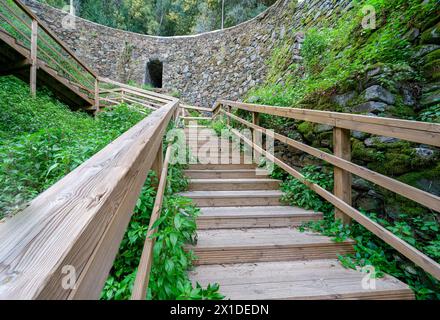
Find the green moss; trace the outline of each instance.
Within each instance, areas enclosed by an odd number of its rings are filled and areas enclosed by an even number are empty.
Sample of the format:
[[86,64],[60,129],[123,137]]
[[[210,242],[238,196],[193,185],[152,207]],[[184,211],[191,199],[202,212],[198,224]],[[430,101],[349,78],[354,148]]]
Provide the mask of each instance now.
[[[440,163],[435,168],[422,171],[416,171],[405,174],[397,178],[399,181],[430,193],[438,195],[440,194]],[[427,216],[432,213],[430,210],[414,202],[384,189],[382,192],[385,197],[386,204],[390,211],[396,214],[405,213],[414,216]]]
[[299,125],[298,126],[297,128],[300,133],[304,135],[309,134],[307,133],[313,132],[313,124],[309,122],[304,122]]
[[439,42],[440,28],[440,23],[437,23],[435,26],[423,32],[421,36],[421,42],[422,44],[437,43]]
[[425,77],[431,80],[439,80],[440,78],[440,59],[438,59],[424,65],[423,69]]
[[428,170],[416,172],[412,172],[404,175],[398,178],[400,181],[415,187],[428,191],[430,190],[430,186],[419,182],[424,179],[429,180],[436,180],[440,181],[440,164],[438,164],[435,168]]
[[358,160],[368,162],[372,162],[377,160],[379,155],[374,149],[368,148],[366,147],[362,141],[355,139],[353,139],[352,148],[352,156],[354,160]]
[[307,141],[311,141],[311,142],[315,141],[314,126],[312,123],[308,122],[304,122],[297,126],[298,131],[302,134]]
[[427,55],[426,55],[425,59],[426,63],[429,63],[434,61],[437,60],[437,61],[440,60],[440,49],[438,49],[432,52]]
[[384,162],[377,162],[371,163],[367,166],[372,170],[381,173],[388,176],[396,176],[404,174],[412,170],[412,156],[408,155],[397,152],[387,152],[384,156]]

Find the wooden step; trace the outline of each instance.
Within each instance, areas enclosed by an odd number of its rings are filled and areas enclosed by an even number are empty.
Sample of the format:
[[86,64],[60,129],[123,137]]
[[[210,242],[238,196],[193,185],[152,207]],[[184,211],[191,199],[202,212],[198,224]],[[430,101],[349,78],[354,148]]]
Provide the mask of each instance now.
[[281,181],[273,179],[190,179],[189,190],[192,191],[217,191],[248,190],[279,190]]
[[237,170],[185,170],[185,174],[188,178],[193,179],[264,179],[268,177],[268,172],[265,170],[261,170],[251,169]]
[[201,230],[198,233],[198,241],[196,246],[189,247],[195,254],[198,258],[196,262],[197,265],[264,262],[283,261],[309,260],[316,259],[328,259],[335,258],[339,255],[349,254],[354,252],[353,246],[354,242],[350,240],[339,243],[334,242],[330,238],[309,232],[301,232],[297,229],[285,228],[276,228],[268,229],[261,228],[257,229],[247,229],[243,230],[235,229]]
[[206,129],[210,128],[208,126],[200,125],[186,125],[185,127],[189,129],[196,129],[194,128],[201,129]]
[[197,206],[202,207],[229,207],[252,206],[278,206],[283,205],[280,199],[283,194],[282,192],[277,190],[264,191],[260,191],[192,191],[181,193],[181,195],[192,199]]
[[201,214],[197,220],[198,230],[221,229],[261,228],[297,227],[307,222],[320,220],[324,217],[321,213],[317,213],[299,208],[284,206],[274,207],[233,207],[201,208]]
[[[257,167],[253,164],[253,160],[249,158],[245,159],[244,157],[239,158],[231,157],[227,157],[227,155],[211,154],[206,155],[202,154],[197,155],[191,152],[190,151],[190,155],[198,165],[202,165],[198,167],[194,167],[199,169],[204,168],[221,169],[225,168],[238,169],[242,168],[242,165],[247,165],[246,169]],[[203,165],[215,165],[210,167],[204,167]]]
[[375,280],[377,288],[368,290],[362,287],[363,280],[366,274],[355,270],[343,268],[338,260],[330,260],[323,260],[276,262],[271,262],[251,264],[216,265],[200,266],[190,273],[190,278],[193,283],[199,283],[203,286],[213,283],[220,283],[220,293],[228,299],[235,300],[339,300],[353,299],[371,300],[409,300],[415,298],[411,289],[407,285],[390,276]]
[[190,164],[188,168],[190,169],[188,170],[249,170],[257,168],[257,164]]

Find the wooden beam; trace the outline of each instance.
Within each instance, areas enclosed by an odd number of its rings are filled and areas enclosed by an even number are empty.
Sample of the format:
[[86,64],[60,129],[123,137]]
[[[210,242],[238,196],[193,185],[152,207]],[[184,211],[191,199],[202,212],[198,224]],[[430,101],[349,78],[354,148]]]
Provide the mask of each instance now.
[[34,98],[36,96],[37,74],[37,66],[38,61],[37,61],[38,39],[38,24],[37,20],[33,19],[32,21],[32,25],[31,46],[31,59],[30,80],[30,86],[31,94]]
[[195,110],[200,111],[209,112],[213,112],[213,110],[208,108],[199,107],[186,105],[187,104],[182,104],[181,107],[185,109]]
[[208,121],[213,119],[210,117],[182,117],[183,120],[189,120],[189,121],[193,120],[197,120],[204,121],[202,120]]
[[[258,145],[262,147],[262,135],[260,132],[260,131],[254,129],[252,130],[253,138],[253,142]],[[260,125],[260,114],[257,112],[252,112],[252,121],[253,125],[258,126]],[[260,155],[254,148],[254,159],[255,163],[259,164],[260,162]]]
[[[145,300],[147,295],[152,263],[154,258],[153,251],[155,240],[154,235],[157,231],[157,228],[153,228],[155,223],[160,217],[166,187],[168,172],[168,167],[171,155],[172,148],[169,145],[166,152],[165,160],[163,164],[161,163],[162,170],[160,175],[160,180],[158,188],[157,195],[150,220],[149,227],[144,245],[142,254],[138,268],[132,292],[131,300]],[[163,159],[162,155],[161,159]]]
[[97,112],[99,112],[100,106],[100,93],[99,82],[97,78],[95,81],[95,107]]
[[266,156],[266,158],[273,162],[288,173],[299,180],[313,191],[314,191],[319,195],[356,221],[385,242],[438,280],[440,280],[440,264],[407,243],[382,226],[375,222],[328,191],[318,185],[306,180],[302,174],[271,154],[261,148],[234,129],[229,127],[232,132],[238,137],[242,139],[245,143],[251,146],[261,153]]
[[[352,204],[352,177],[351,173],[342,169],[338,167],[334,167],[334,192],[335,196],[351,206]],[[336,157],[349,161],[351,161],[351,134],[350,130],[338,128],[334,128],[333,137],[334,135],[334,153]],[[340,219],[344,224],[350,224],[352,219],[339,209],[336,207],[335,215],[336,219]]]
[[219,100],[221,104],[252,112],[257,112],[271,115],[329,125],[334,127],[370,133],[377,135],[392,137],[413,142],[421,143],[440,147],[440,124],[395,119],[333,112],[311,110],[248,104],[224,100]]
[[177,102],[179,99],[165,95],[161,94],[155,92],[142,89],[124,84],[107,78],[99,77],[99,80],[102,82],[111,84],[125,89],[134,91],[138,93],[144,94],[152,97],[150,98],[162,102],[167,103],[171,101]]

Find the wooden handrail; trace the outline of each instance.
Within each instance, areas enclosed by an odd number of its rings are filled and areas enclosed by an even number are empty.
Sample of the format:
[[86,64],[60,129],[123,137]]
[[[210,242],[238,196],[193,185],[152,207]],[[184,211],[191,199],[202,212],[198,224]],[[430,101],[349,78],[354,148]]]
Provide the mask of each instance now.
[[[298,179],[312,190],[334,205],[336,209],[359,223],[417,265],[440,281],[440,264],[395,235],[354,208],[345,199],[341,199],[336,192],[336,188],[342,193],[351,193],[351,184],[336,186],[345,180],[339,181],[335,180],[335,195],[316,184],[306,180],[302,174],[262,148],[256,141],[255,132],[259,132],[263,134],[270,134],[271,137],[307,153],[333,165],[345,175],[354,174],[436,211],[440,211],[440,198],[436,196],[405,184],[355,164],[339,156],[326,153],[307,145],[261,127],[256,119],[258,114],[262,113],[335,126],[335,134],[337,129],[349,129],[400,138],[407,135],[409,129],[418,134],[416,138],[405,139],[417,142],[422,139],[420,134],[425,133],[428,137],[422,141],[427,144],[436,145],[440,142],[435,140],[440,130],[440,125],[420,122],[384,118],[370,117],[339,113],[254,105],[220,100],[214,105],[215,117],[223,113],[228,119],[232,119],[254,130],[253,141],[238,132],[228,124],[229,129],[259,154],[266,156],[268,160],[276,164],[285,171]],[[231,106],[254,113],[253,124],[231,113]],[[375,123],[371,129],[362,125]],[[342,143],[337,138],[334,143]],[[220,107],[227,107],[227,112]],[[384,129],[388,128],[389,132]]]
[[168,176],[168,168],[172,150],[171,144],[166,150],[166,154],[161,175],[156,198],[151,216],[148,230],[136,276],[132,293],[131,300],[145,300],[147,295],[152,263],[154,258],[153,251],[156,240],[154,237],[157,231],[156,223],[160,217]]
[[201,111],[208,112],[213,112],[213,109],[206,108],[194,106],[190,106],[185,104],[183,104],[182,103],[181,108],[186,109]]
[[[413,187],[391,178],[368,169],[315,148],[309,146],[303,143],[299,142],[277,133],[270,133],[277,140],[309,154],[335,166],[340,168],[376,184],[384,188],[394,192],[436,211],[440,212],[440,197],[434,195]],[[247,126],[264,134],[267,134],[267,129],[253,124],[228,112],[220,111],[227,116]]]
[[161,99],[162,100],[155,99],[161,102],[177,101],[179,99],[161,94],[151,91],[150,91],[135,87],[115,81],[107,78],[101,77],[97,79],[101,82],[110,84],[125,89],[134,91],[138,93],[147,95],[148,97]]
[[34,200],[21,212],[0,225],[0,299],[98,299],[110,270],[129,222],[138,197],[160,147],[168,125],[178,109],[178,101],[171,101],[153,113],[84,163]]
[[373,134],[397,138],[404,140],[436,146],[440,148],[440,124],[422,122],[369,116],[315,110],[280,107],[250,104],[225,100],[219,100],[220,104],[251,112],[261,113],[299,120],[322,124],[326,124],[331,126]]

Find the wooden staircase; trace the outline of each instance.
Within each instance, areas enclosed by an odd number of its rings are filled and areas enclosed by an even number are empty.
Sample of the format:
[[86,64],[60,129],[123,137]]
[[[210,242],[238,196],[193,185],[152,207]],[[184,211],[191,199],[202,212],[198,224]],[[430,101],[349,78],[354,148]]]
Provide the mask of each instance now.
[[[198,220],[198,244],[187,248],[194,251],[198,258],[195,270],[190,273],[191,280],[205,286],[210,283],[219,283],[221,292],[228,299],[238,300],[295,299],[414,299],[414,294],[405,284],[390,276],[376,280],[376,289],[363,289],[362,284],[366,274],[358,271],[345,269],[337,260],[337,256],[354,252],[353,241],[333,242],[330,238],[309,232],[301,232],[296,228],[305,222],[322,219],[322,214],[287,206],[281,202],[282,193],[279,189],[280,181],[270,179],[268,175],[257,174],[257,167],[253,164],[212,164],[191,164],[186,173],[190,180],[189,191],[181,194],[192,199],[201,209],[201,214]],[[217,140],[215,132],[205,129],[197,131],[192,128],[186,131],[193,154],[207,144],[212,146],[213,141]],[[220,148],[214,154],[220,161],[221,153]],[[198,161],[205,163],[204,159],[199,156]]]
[[[94,105],[94,100],[89,97],[84,91],[61,75],[55,70],[48,66],[45,62],[38,60],[37,83],[40,86],[44,86],[51,90],[57,97],[61,101],[65,103],[74,109],[86,109]],[[0,76],[13,75],[26,82],[30,80],[30,71],[31,67],[30,58],[31,52],[12,37],[0,29]]]

